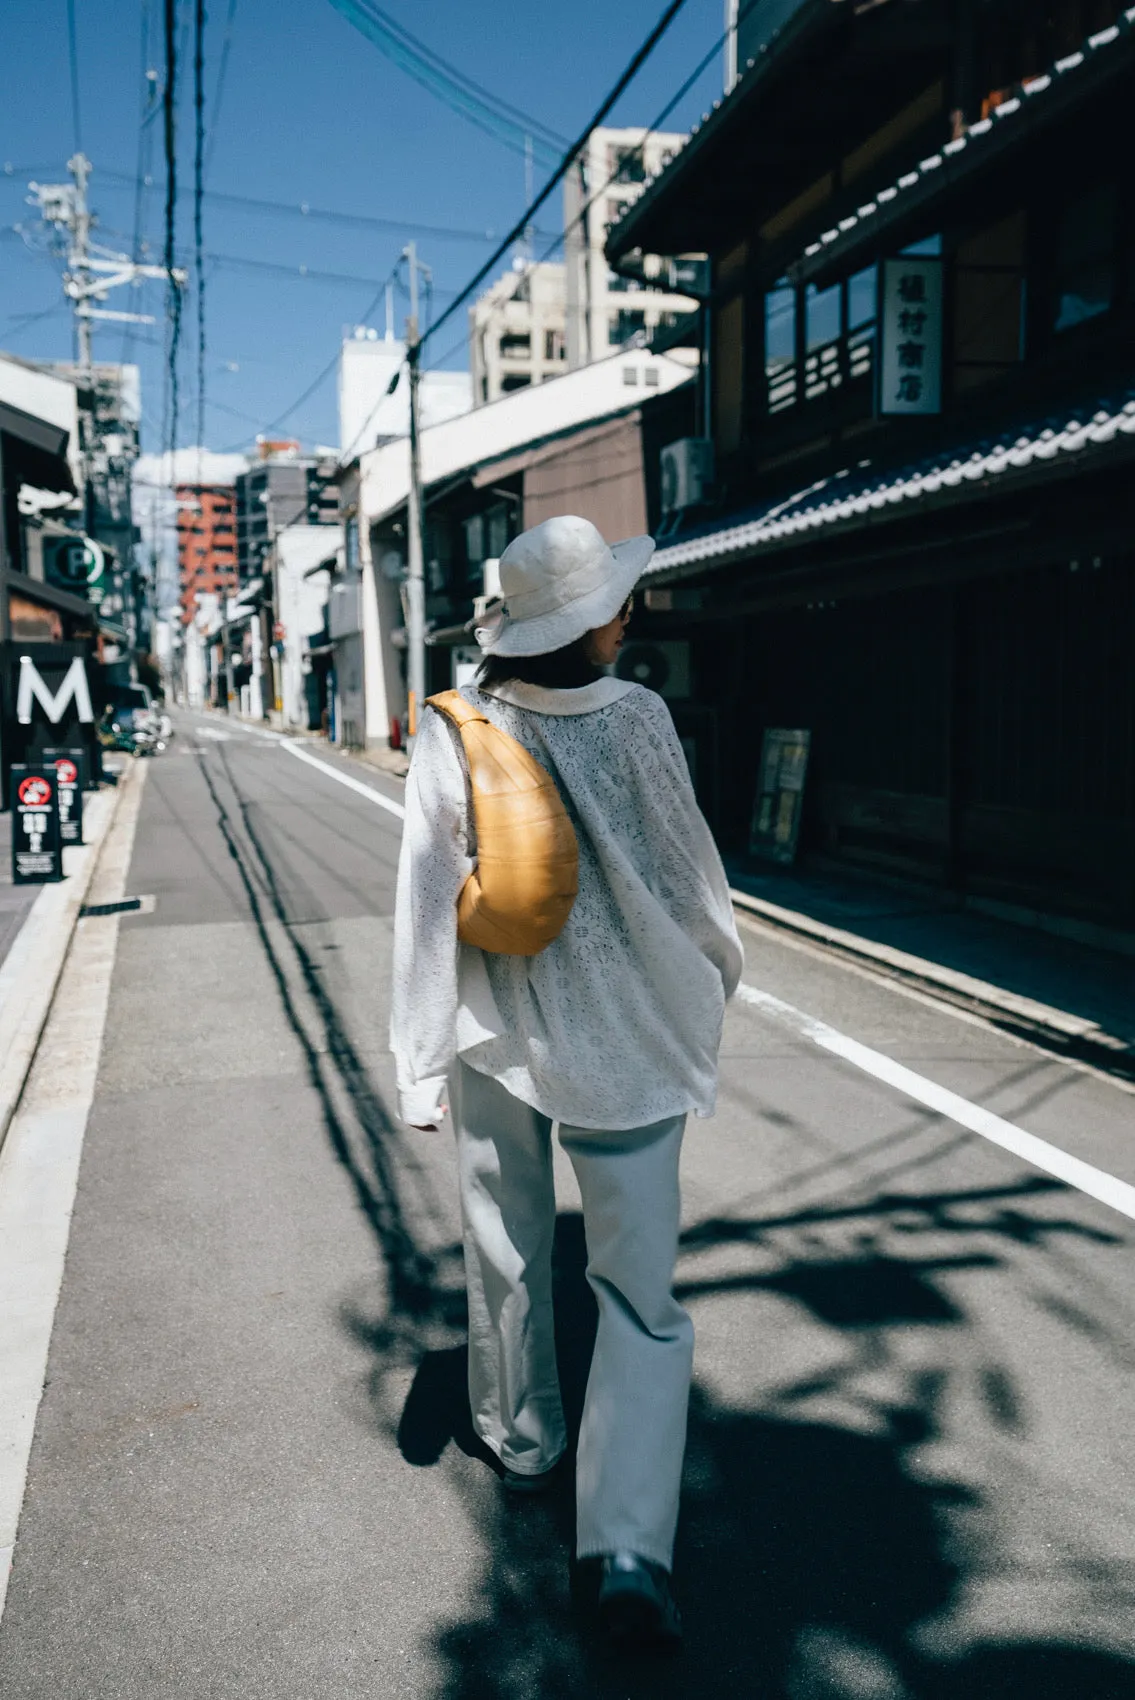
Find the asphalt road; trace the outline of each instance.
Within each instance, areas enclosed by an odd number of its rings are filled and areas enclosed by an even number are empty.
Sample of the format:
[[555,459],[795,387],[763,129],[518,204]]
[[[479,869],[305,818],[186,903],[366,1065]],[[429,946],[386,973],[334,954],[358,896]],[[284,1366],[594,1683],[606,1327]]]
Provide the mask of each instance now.
[[[687,1651],[667,1664],[612,1662],[570,1590],[571,1491],[515,1505],[476,1454],[463,1402],[463,1292],[448,1134],[415,1135],[397,1125],[385,1033],[397,817],[263,737],[183,716],[178,740],[149,771],[127,890],[156,904],[122,920],[103,1052],[0,1644],[3,1700],[354,1700],[534,1700],[760,1696],[764,1700],[1102,1700],[1135,1695],[1135,1507],[1132,1503],[1135,1223],[826,1049],[777,1011],[735,1002],[728,1017],[720,1113],[688,1134],[680,1290],[697,1324],[696,1380],[675,1580],[687,1619]],[[746,982],[1120,1180],[1135,1184],[1135,1097],[815,955],[752,936]],[[565,1164],[557,1264],[562,1366],[570,1408],[579,1409],[592,1325],[576,1201]],[[397,783],[328,758],[366,786],[397,800]]]

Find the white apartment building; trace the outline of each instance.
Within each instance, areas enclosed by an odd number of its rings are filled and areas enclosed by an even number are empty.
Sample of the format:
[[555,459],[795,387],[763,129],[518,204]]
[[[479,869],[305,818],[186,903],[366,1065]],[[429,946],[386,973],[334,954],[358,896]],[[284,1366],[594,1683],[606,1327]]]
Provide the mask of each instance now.
[[480,296],[470,310],[470,358],[474,407],[495,401],[503,395],[558,375],[566,369],[565,320],[565,270],[562,263],[544,262],[529,264],[519,258],[512,269]]
[[695,310],[696,303],[685,296],[647,286],[646,280],[662,276],[662,263],[649,255],[643,261],[643,282],[620,277],[609,270],[603,251],[609,229],[686,140],[682,134],[653,132],[640,128],[596,128],[564,183],[565,263],[515,261],[512,269],[491,286],[470,309],[470,358],[474,408],[600,359]]
[[[599,128],[595,129],[564,182],[567,362],[571,369],[601,358],[625,345],[640,332],[648,334],[695,310],[696,304],[686,296],[667,293],[618,276],[609,269],[603,250],[609,230],[643,191],[647,181],[659,173],[686,141],[684,134],[652,132],[639,127]],[[661,265],[649,256],[644,259],[644,276],[660,275]]]
[[[341,458],[346,462],[390,439],[409,435],[409,384],[405,367],[406,344],[390,335],[381,338],[373,327],[359,326],[342,342],[339,363],[338,402]],[[472,404],[471,381],[467,372],[428,369],[422,373],[419,395],[422,430],[468,412]],[[389,385],[397,377],[392,394]]]

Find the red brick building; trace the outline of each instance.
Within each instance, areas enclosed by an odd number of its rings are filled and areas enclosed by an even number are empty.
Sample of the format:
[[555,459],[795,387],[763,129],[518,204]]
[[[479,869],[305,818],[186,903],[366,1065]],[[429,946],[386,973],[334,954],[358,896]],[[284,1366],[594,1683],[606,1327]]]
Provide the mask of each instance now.
[[235,521],[235,493],[232,485],[179,485],[176,490],[180,599],[183,622],[188,624],[195,615],[197,593],[235,592],[237,584]]

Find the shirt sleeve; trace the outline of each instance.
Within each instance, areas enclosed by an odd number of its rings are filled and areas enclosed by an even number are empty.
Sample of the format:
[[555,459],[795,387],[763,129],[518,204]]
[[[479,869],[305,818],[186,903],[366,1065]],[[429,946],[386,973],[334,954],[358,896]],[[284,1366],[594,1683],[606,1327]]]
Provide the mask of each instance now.
[[395,911],[390,1043],[394,1056],[401,1117],[420,1126],[441,1120],[448,1076],[456,1056],[457,968],[457,897],[473,865],[468,853],[466,780],[450,726],[437,712],[424,714],[406,784],[404,828],[399,861]]
[[668,907],[676,922],[720,972],[726,999],[732,998],[739,984],[745,963],[725,871],[715,840],[697,802],[686,758],[666,702],[654,693],[643,690],[649,725],[661,750],[670,782],[664,803],[656,795],[652,800],[660,818],[657,838],[660,870]]

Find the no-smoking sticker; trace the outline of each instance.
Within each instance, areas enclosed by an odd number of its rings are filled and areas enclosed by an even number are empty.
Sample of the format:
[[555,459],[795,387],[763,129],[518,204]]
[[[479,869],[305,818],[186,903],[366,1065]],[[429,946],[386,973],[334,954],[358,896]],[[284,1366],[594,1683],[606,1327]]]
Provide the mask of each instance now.
[[52,793],[50,783],[42,777],[32,775],[19,782],[18,793],[20,802],[30,808],[49,807],[52,800]]
[[61,825],[59,802],[60,790],[54,769],[30,765],[13,765],[11,770],[12,844],[12,877],[15,884],[60,879],[63,875]]
[[76,764],[67,758],[58,758],[55,764],[60,785],[76,785],[79,776]]

